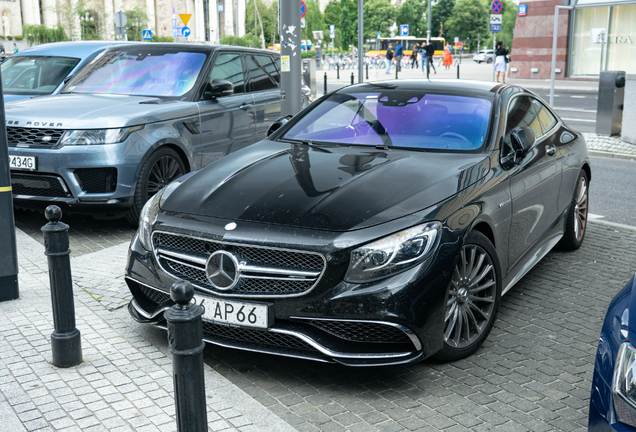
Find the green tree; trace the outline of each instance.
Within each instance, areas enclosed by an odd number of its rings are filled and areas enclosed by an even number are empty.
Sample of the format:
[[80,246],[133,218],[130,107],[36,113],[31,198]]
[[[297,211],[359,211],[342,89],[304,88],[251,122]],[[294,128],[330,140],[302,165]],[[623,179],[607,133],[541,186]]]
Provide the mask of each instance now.
[[[502,0],[503,5],[502,14],[502,31],[496,34],[497,41],[504,41],[504,46],[512,47],[513,37],[513,33],[516,22],[517,10],[518,6],[511,0]],[[488,31],[488,33],[481,35],[481,47],[490,48],[493,46],[493,33]],[[490,0],[483,0],[483,1],[487,8],[489,14],[490,12]]]
[[340,45],[343,50],[348,50],[351,44],[357,45],[358,25],[357,3],[352,0],[341,0],[341,7],[340,26],[341,38]]
[[340,31],[339,27],[340,23],[341,12],[342,10],[340,1],[331,1],[327,6],[323,15],[323,19],[325,24],[325,29],[323,30],[325,33],[325,41],[331,42],[331,38],[329,36],[329,26],[333,24],[336,28],[335,36],[333,41],[335,46],[340,46],[341,44]]
[[24,38],[28,39],[29,45],[36,45],[44,43],[67,41],[68,38],[63,27],[59,23],[55,29],[49,29],[42,25],[24,25],[22,28]]
[[[409,24],[409,35],[417,37],[426,37],[427,23],[424,17],[426,12],[427,3],[422,0],[406,0],[398,10],[397,14],[396,23],[398,25]],[[432,36],[436,36],[433,33]]]
[[453,13],[453,11],[456,1],[454,0],[439,0],[432,8],[431,37],[446,37],[446,33],[447,23]]
[[446,38],[448,41],[451,37],[458,37],[467,44],[470,50],[470,44],[476,44],[478,34],[485,34],[489,29],[489,12],[482,0],[461,0],[455,6],[453,10],[453,16],[447,21],[448,31]]
[[225,45],[231,45],[238,46],[251,47],[255,48],[260,47],[260,38],[249,33],[244,36],[240,37],[231,35],[226,35],[220,38],[220,44]]
[[365,2],[364,9],[364,25],[365,39],[371,38],[375,38],[379,31],[384,36],[389,36],[390,34],[389,28],[394,25],[397,14],[397,9],[387,0],[369,0]]
[[[302,39],[309,39],[314,40],[312,31],[320,31],[322,30],[325,34],[325,24],[323,19],[323,15],[320,9],[318,2],[315,0],[305,0],[306,8],[306,13],[305,17],[306,27],[301,31]],[[328,37],[328,26],[326,34]]]
[[246,9],[245,28],[247,32],[257,35],[260,39],[261,33],[261,22],[263,27],[262,29],[265,40],[265,46],[272,46],[275,42],[276,34],[278,30],[278,3],[276,2],[269,4],[261,0],[246,0]]
[[125,11],[127,18],[127,22],[126,26],[127,30],[127,37],[129,41],[142,41],[142,31],[148,28],[148,17],[144,9],[137,5],[131,10]]

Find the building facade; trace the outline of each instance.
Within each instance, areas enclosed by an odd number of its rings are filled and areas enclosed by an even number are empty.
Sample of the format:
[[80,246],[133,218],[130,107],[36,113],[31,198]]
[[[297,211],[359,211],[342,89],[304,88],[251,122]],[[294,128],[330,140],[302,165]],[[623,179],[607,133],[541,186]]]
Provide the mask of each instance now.
[[[636,0],[578,0],[572,10],[560,10],[558,20],[557,52],[556,61],[556,78],[597,78],[602,70],[620,70],[636,74]],[[516,78],[529,78],[546,79],[550,78],[555,14],[555,6],[564,4],[561,0],[520,0],[519,4],[527,6],[527,15],[517,17],[511,55],[510,76]]]
[[[243,36],[245,32],[245,14],[246,0],[89,0],[82,2],[76,0],[0,0],[0,7],[2,11],[2,36],[22,36],[22,25],[44,25],[49,28],[53,28],[60,24],[65,30],[70,40],[79,40],[86,39],[90,29],[91,36],[106,40],[116,39],[113,17],[119,11],[133,15],[141,10],[148,19],[144,29],[150,29],[153,35],[164,36],[175,36],[174,27],[183,27],[184,23],[180,14],[190,14],[187,26],[191,31],[189,41],[216,41],[224,35],[234,35]],[[186,39],[179,37],[177,41]]]

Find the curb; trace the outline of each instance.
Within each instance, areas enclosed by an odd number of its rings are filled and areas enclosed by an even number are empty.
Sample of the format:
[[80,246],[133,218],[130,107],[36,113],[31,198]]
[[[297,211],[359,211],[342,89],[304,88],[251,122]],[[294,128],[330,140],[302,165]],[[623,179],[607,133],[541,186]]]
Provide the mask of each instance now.
[[606,151],[596,150],[589,150],[588,148],[588,152],[590,156],[594,156],[612,158],[628,160],[636,160],[636,154],[632,154],[614,153]]
[[599,219],[589,219],[587,220],[591,223],[596,223],[600,224],[617,228],[624,229],[632,231],[636,231],[636,227],[624,224],[607,221],[606,221]]

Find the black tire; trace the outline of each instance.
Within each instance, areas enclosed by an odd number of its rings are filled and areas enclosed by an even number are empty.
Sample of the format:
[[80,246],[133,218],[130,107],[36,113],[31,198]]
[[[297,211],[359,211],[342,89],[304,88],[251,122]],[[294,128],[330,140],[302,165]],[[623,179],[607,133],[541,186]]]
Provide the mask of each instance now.
[[501,272],[495,248],[485,235],[476,231],[470,233],[466,238],[453,272],[446,294],[446,307],[444,318],[443,348],[434,357],[444,361],[455,361],[466,357],[474,353],[488,336],[496,319],[501,297]]
[[491,64],[493,63],[493,59],[492,58],[488,58],[486,62],[488,63],[486,64]]
[[568,210],[564,235],[557,246],[561,249],[566,250],[576,250],[582,245],[585,235],[588,217],[589,197],[589,182],[587,174],[585,170],[581,170],[576,185],[572,200]]
[[127,212],[125,216],[127,221],[134,226],[138,225],[140,213],[146,201],[167,184],[186,173],[186,169],[184,164],[179,155],[173,149],[166,147],[161,147],[149,156],[144,165],[136,184],[133,200],[133,204]]

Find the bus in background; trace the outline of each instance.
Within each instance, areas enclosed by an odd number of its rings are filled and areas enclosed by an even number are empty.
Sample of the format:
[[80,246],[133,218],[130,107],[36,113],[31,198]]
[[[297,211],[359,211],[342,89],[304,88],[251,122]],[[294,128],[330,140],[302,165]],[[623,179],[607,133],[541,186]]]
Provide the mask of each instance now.
[[[367,52],[367,57],[375,57],[377,56],[384,57],[388,48],[389,43],[392,44],[394,51],[396,46],[400,43],[402,44],[403,50],[405,56],[411,56],[413,47],[417,44],[418,46],[426,45],[426,38],[421,38],[410,36],[397,36],[399,37],[385,38],[381,38],[376,42],[375,47],[372,43]],[[445,39],[437,37],[438,38],[430,38],[435,47],[435,55],[443,55],[443,52],[445,44]]]

